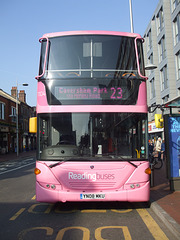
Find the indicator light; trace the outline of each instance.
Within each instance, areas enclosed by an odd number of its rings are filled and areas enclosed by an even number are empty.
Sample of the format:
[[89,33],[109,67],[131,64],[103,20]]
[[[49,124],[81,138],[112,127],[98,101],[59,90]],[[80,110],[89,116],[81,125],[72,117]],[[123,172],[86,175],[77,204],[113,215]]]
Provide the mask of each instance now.
[[145,173],[149,175],[151,174],[151,169],[148,167],[149,168],[145,169]]
[[34,171],[35,175],[37,175],[41,173],[41,171],[37,168],[35,168]]

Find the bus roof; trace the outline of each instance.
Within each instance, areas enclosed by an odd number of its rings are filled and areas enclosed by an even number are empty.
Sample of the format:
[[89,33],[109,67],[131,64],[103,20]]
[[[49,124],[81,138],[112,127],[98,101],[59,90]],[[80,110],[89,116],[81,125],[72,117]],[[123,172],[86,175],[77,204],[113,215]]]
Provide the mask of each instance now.
[[62,32],[48,33],[43,35],[43,38],[48,38],[64,36],[82,35],[109,35],[120,36],[133,37],[137,37],[141,38],[141,35],[136,33],[123,32],[113,31],[99,31],[95,30],[97,31],[68,31]]

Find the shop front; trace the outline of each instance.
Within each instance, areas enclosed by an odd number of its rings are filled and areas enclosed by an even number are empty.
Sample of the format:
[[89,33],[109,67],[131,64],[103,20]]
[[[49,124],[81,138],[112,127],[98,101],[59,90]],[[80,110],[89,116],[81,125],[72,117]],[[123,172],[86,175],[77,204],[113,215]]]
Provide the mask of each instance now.
[[151,140],[155,140],[159,137],[162,137],[160,138],[164,139],[164,128],[157,128],[155,124],[155,121],[152,121],[148,123],[148,127],[149,139]]
[[8,137],[9,127],[7,126],[0,125],[0,154],[4,154],[8,152]]

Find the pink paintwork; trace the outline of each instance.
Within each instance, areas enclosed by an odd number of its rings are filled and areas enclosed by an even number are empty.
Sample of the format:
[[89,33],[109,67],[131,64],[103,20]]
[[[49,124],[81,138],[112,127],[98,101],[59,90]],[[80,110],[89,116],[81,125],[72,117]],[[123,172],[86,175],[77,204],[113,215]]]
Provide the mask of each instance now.
[[48,105],[47,100],[45,88],[43,83],[42,82],[38,82],[37,91],[37,113],[43,113],[70,112],[134,112],[138,113],[142,112],[143,113],[147,113],[146,92],[146,83],[142,82],[140,86],[139,91],[137,103],[136,105],[86,105],[72,105],[74,106],[68,105]]
[[137,64],[139,76],[147,80],[148,78],[142,75],[140,71],[140,67],[138,59],[138,55],[137,44],[137,40],[139,39],[143,39],[140,37],[136,37],[135,42],[135,46],[136,54]]
[[47,60],[47,56],[49,44],[49,41],[47,37],[43,37],[39,39],[39,43],[40,42],[44,39],[46,39],[47,43],[46,46],[46,50],[44,63],[43,70],[42,74],[35,77],[37,79],[38,79],[44,75],[45,73],[46,64]]
[[[50,202],[85,201],[127,201],[132,202],[149,201],[150,189],[149,175],[144,172],[149,166],[149,161],[132,161],[133,164],[124,160],[114,161],[92,161],[80,162],[76,161],[70,162],[60,162],[60,164],[54,167],[49,167],[53,164],[59,163],[57,161],[36,161],[36,167],[42,172],[36,176],[36,199],[40,202]],[[147,108],[146,82],[144,81],[140,84],[137,102],[136,105],[53,105],[48,105],[45,86],[41,81],[38,81],[37,90],[37,114],[42,113],[67,113],[104,112],[113,112],[147,113],[148,109]],[[47,57],[48,41],[49,38],[54,37],[78,35],[109,35],[133,37],[135,38],[135,47],[136,45],[136,40],[141,38],[140,34],[119,32],[101,31],[72,31],[70,32],[62,32],[45,34],[41,39],[47,39],[46,53],[44,65],[44,69],[42,75],[35,77],[38,79],[44,75]],[[82,198],[88,196],[90,197],[93,193],[97,196],[101,196],[101,198],[92,199]],[[147,79],[146,77],[141,75],[138,61],[137,60],[138,72],[142,78]],[[136,48],[136,59],[138,59],[138,54]]]
[[[53,163],[49,162],[37,161],[36,167],[44,173],[36,176],[36,189],[37,201],[44,202],[50,202],[83,201],[127,201],[131,202],[142,201],[148,201],[150,192],[149,189],[149,176],[145,173],[145,169],[149,166],[149,162],[131,162],[138,166],[136,167],[127,162],[108,162],[102,166],[102,162],[65,162],[53,168],[48,167]],[[105,197],[101,199],[81,199],[81,194],[101,194],[105,194]],[[93,169],[89,168],[94,165]]]
[[83,35],[107,35],[122,36],[133,37],[137,38],[135,37],[141,38],[141,36],[139,34],[135,33],[124,32],[112,31],[67,31],[63,32],[58,32],[45,34],[44,33],[43,38],[48,38],[57,37],[66,36]]

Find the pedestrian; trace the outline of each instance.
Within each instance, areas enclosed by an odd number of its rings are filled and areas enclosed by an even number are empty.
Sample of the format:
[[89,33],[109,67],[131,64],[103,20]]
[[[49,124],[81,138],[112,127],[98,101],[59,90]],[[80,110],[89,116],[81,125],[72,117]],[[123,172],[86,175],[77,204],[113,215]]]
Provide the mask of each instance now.
[[152,140],[149,140],[149,153],[152,154],[153,154],[154,149],[154,145]]
[[163,162],[165,159],[165,140],[163,140],[161,146],[161,152],[163,155]]
[[153,163],[154,156],[153,151],[154,153],[154,144],[152,140],[149,140],[149,146],[148,144],[149,152],[149,159],[150,163]]
[[156,143],[156,151],[158,154],[158,159],[160,162],[161,156],[161,137],[159,137]]

